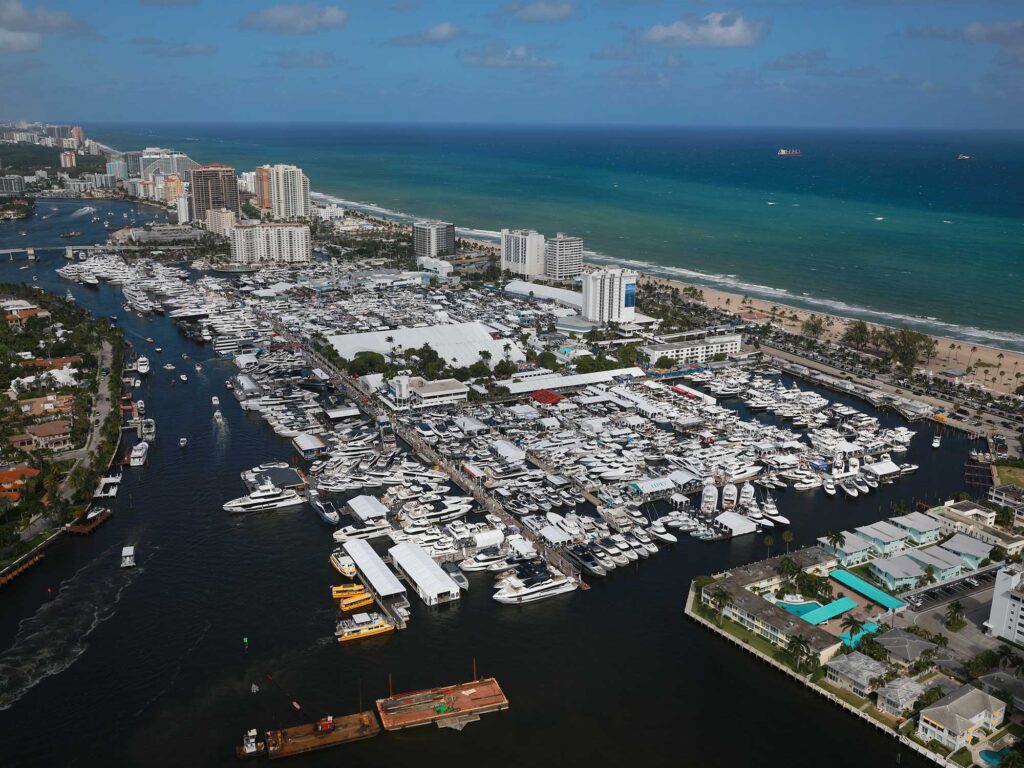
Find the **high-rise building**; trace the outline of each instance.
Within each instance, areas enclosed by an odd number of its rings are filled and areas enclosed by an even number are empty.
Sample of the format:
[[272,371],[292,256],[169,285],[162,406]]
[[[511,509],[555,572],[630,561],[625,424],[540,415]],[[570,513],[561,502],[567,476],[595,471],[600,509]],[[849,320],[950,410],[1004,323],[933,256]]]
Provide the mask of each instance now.
[[70,138],[71,134],[71,127],[66,125],[48,125],[45,129],[49,135],[58,140]]
[[256,206],[261,209],[268,210],[272,207],[271,188],[270,173],[269,166],[262,166],[255,169],[255,182]]
[[70,135],[76,142],[79,147],[83,146],[86,141],[85,135],[83,129],[79,126],[73,126],[70,131]]
[[222,164],[210,164],[193,168],[191,181],[192,215],[195,221],[205,221],[207,211],[213,208],[225,208],[234,212],[236,217],[240,216],[239,198],[236,178],[233,167]]
[[128,173],[127,178],[141,178],[141,157],[142,153],[138,151],[129,151],[122,153],[121,157],[127,165]]
[[272,216],[276,219],[308,219],[310,215],[310,195],[309,180],[299,167],[291,165],[276,164],[269,167],[271,206]]
[[249,171],[238,174],[238,184],[240,192],[245,192],[255,194],[256,192],[255,171]]
[[206,216],[206,227],[209,232],[224,237],[229,237],[236,224],[236,218],[234,212],[226,209],[221,208],[208,210]]
[[581,274],[582,268],[583,243],[582,238],[567,235],[560,232],[555,238],[547,240],[545,244],[545,275],[550,278],[560,280],[571,279]]
[[456,250],[454,225],[450,223],[437,221],[420,221],[413,224],[412,228],[414,252],[415,257],[435,257],[449,255],[454,255]]
[[144,179],[150,179],[158,173],[179,175],[186,182],[190,181],[191,171],[198,165],[187,155],[175,150],[156,147],[148,147],[140,153],[140,176]]
[[106,170],[108,174],[112,174],[117,178],[123,180],[129,178],[127,162],[123,159],[119,158],[114,158],[106,164]]
[[988,623],[991,633],[996,637],[1018,644],[1024,643],[1024,585],[1022,581],[1024,570],[1020,565],[1010,565],[998,570],[992,597]]
[[76,153],[73,151],[63,151],[60,156],[61,166],[63,168],[72,168],[76,167]]
[[635,301],[637,273],[633,271],[619,268],[608,268],[583,274],[583,299],[582,314],[585,319],[593,322],[610,323],[632,322],[635,318]]
[[500,266],[501,270],[528,277],[540,276],[545,274],[545,240],[543,235],[533,230],[515,230],[501,229],[501,247]]
[[303,224],[271,223],[236,225],[231,232],[231,258],[234,263],[248,265],[266,263],[298,263],[308,261],[311,256],[311,239],[309,226]]
[[189,200],[187,196],[183,195],[176,200],[177,224],[183,224],[190,222],[189,211]]
[[163,200],[169,204],[173,204],[177,199],[185,194],[185,185],[181,177],[175,174],[170,174],[164,177],[163,192]]

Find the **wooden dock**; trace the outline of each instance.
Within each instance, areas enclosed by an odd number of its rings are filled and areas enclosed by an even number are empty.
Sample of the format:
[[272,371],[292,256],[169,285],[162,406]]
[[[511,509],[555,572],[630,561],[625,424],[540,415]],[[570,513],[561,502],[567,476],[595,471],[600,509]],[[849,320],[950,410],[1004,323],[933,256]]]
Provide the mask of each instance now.
[[381,730],[373,711],[364,711],[354,714],[334,717],[330,720],[332,726],[329,730],[322,727],[324,720],[298,726],[267,732],[266,749],[270,759],[283,758],[337,746],[351,742],[371,738],[379,734]]
[[67,526],[67,532],[78,535],[89,535],[100,525],[112,516],[111,510],[105,510],[88,522],[83,521],[74,523]]
[[377,700],[376,704],[384,730],[393,731],[433,723],[440,727],[450,727],[460,730],[465,724],[478,720],[480,715],[508,709],[509,703],[495,678],[485,678],[465,683],[411,692]]
[[0,587],[6,586],[11,581],[37,564],[44,558],[45,554],[40,552],[20,562],[0,575]]

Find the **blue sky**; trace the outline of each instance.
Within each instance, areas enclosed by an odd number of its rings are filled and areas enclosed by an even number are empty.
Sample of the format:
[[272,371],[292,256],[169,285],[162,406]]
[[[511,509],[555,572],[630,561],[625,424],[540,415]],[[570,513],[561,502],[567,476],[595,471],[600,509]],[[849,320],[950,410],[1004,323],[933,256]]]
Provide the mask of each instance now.
[[293,121],[590,123],[977,128],[1020,128],[1024,121],[1024,3],[1020,0],[768,0],[728,3],[715,0],[400,0],[275,3],[264,0],[0,0],[0,117],[76,121]]

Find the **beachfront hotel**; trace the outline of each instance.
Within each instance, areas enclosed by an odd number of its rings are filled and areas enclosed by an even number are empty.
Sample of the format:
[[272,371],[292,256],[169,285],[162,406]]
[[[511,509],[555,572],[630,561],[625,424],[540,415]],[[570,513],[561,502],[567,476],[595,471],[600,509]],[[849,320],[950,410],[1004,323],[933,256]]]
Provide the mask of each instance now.
[[418,221],[413,224],[412,228],[414,252],[416,257],[434,257],[450,255],[454,255],[456,250],[454,225],[452,223],[437,221]]
[[310,184],[309,179],[300,168],[293,165],[277,164],[268,167],[271,209],[271,215],[276,219],[286,220],[293,219],[308,219],[310,215]]
[[545,272],[545,239],[543,235],[533,230],[517,230],[501,229],[501,245],[500,266],[501,270],[529,278],[543,276]]
[[279,223],[264,223],[236,226],[231,231],[231,260],[237,265],[255,265],[271,263],[286,264],[306,262],[312,257],[310,231],[307,225]]
[[617,268],[610,268],[586,273],[582,279],[583,295],[582,316],[588,321],[600,323],[631,323],[635,317],[635,306],[637,273],[632,270]]
[[560,232],[553,238],[545,241],[544,268],[544,276],[557,280],[570,280],[582,274],[583,238],[566,235]]

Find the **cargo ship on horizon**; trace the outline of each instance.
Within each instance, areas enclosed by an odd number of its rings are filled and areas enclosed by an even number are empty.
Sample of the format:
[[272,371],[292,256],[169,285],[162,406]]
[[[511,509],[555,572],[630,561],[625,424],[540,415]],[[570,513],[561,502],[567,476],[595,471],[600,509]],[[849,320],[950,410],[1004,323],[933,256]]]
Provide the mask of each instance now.
[[803,154],[800,149],[784,148],[780,148],[777,153],[777,157],[799,157]]

